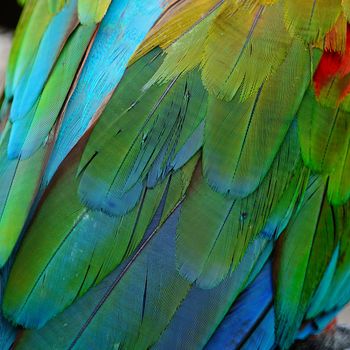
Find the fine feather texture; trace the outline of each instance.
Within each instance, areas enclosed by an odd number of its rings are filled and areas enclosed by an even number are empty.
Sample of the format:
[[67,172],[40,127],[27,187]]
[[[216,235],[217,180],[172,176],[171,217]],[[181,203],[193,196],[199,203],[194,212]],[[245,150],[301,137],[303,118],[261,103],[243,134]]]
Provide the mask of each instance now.
[[14,42],[7,75],[6,91],[1,112],[0,159],[0,265],[12,257],[2,274],[5,291],[1,298],[0,331],[9,347],[16,331],[3,322],[4,318],[24,329],[14,343],[14,349],[188,349],[207,348],[288,349],[296,339],[320,331],[350,299],[349,209],[350,183],[349,75],[350,37],[348,27],[349,5],[347,1],[241,0],[155,0],[144,2],[136,0],[27,0]]
[[[274,6],[259,6],[252,10],[241,5],[237,10],[234,6],[228,6],[218,15],[210,29],[206,43],[205,58],[203,65],[203,81],[208,90],[220,98],[231,100],[241,86],[240,97],[244,99],[258,91],[265,80],[283,61],[292,40],[284,27],[282,13],[282,6],[278,4]],[[230,44],[222,45],[226,35],[231,37]],[[258,63],[261,59],[265,62],[264,66],[258,68]],[[216,49],[218,45],[225,48],[224,53]],[[275,32],[279,33],[278,38],[271,39]],[[221,62],[224,55],[225,62]],[[254,50],[249,49],[254,46]]]
[[[299,151],[296,143],[296,130],[294,125],[290,131],[268,174],[259,189],[246,198],[237,200],[229,197],[225,197],[214,191],[206,182],[203,176],[199,173],[193,179],[186,199],[183,208],[178,230],[177,259],[180,272],[191,281],[195,281],[204,288],[210,288],[218,284],[227,273],[235,268],[244,255],[248,245],[265,227],[265,236],[272,236],[275,232],[275,225],[268,226],[269,215],[280,208],[277,227],[288,209],[283,205],[279,208],[294,172],[299,172]],[[198,234],[202,235],[200,241],[196,238]],[[274,183],[275,178],[280,180]]]
[[341,0],[323,0],[319,1],[309,0],[289,0],[285,2],[285,21],[287,29],[293,34],[300,36],[308,42],[314,42],[322,38],[331,28],[335,23],[341,11]]
[[[77,70],[92,34],[95,26],[79,26],[68,41],[57,61],[39,99],[32,116],[25,116],[28,126],[21,125],[21,121],[14,122],[10,141],[8,147],[9,156],[12,158],[28,158],[43,144],[55,122],[57,117],[71,86]],[[13,129],[17,126],[18,131]]]
[[[151,345],[161,348],[168,348],[173,340],[177,339],[176,348],[187,349],[193,349],[204,345],[203,341],[211,335],[214,330],[212,325],[206,320],[218,319],[224,315],[235,297],[244,286],[250,273],[255,277],[256,271],[251,271],[256,261],[258,272],[266,260],[270,250],[262,254],[262,260],[258,261],[259,252],[263,252],[266,247],[266,241],[262,240],[251,247],[246,259],[233,275],[219,287],[210,291],[205,291],[191,287],[189,283],[180,277],[173,264],[164,265],[164,259],[173,256],[175,245],[175,232],[179,211],[177,210],[169,218],[160,230],[150,234],[151,241],[146,241],[147,245],[142,245],[133,265],[128,265],[121,273],[112,275],[97,288],[90,291],[76,306],[78,310],[70,309],[48,323],[47,327],[40,330],[26,333],[19,344],[19,348],[27,349],[35,344],[39,349],[44,348],[48,344],[58,348],[84,349],[88,343],[93,348],[97,348],[98,344],[108,349],[112,343],[127,348],[145,348]],[[64,332],[69,331],[72,335],[72,342],[66,342],[69,338],[61,337],[51,331],[59,328],[61,322],[70,324]],[[112,323],[107,321],[112,317],[117,317],[124,326],[116,332]],[[152,284],[165,277],[163,290],[152,289]],[[121,296],[120,292],[127,296],[130,288],[134,289],[133,300],[131,304]],[[194,321],[195,328],[185,335],[186,325],[183,320]],[[108,332],[109,336],[97,337],[99,326]],[[92,300],[96,306],[89,318],[89,312]],[[160,269],[157,274],[152,274],[153,268]],[[224,295],[226,300],[226,308],[221,301]],[[143,276],[143,284],[139,284],[137,280]],[[210,302],[207,308],[197,307]],[[136,332],[139,323],[141,324],[140,333]],[[161,317],[159,317],[159,310],[164,310]],[[178,336],[182,331],[185,336],[183,338]],[[108,303],[113,303],[115,307],[108,307]],[[161,334],[160,340],[157,344],[157,338]],[[204,301],[198,304],[192,301]],[[169,269],[166,275],[164,269]],[[130,317],[131,311],[135,317]],[[173,322],[168,323],[173,316]],[[145,256],[149,256],[146,263]],[[162,332],[165,326],[166,330]]]
[[100,0],[96,1],[88,0],[78,0],[78,7],[79,19],[82,24],[87,24],[87,25],[100,22],[103,18],[106,13],[111,2],[111,0]]
[[[130,69],[129,74],[143,77],[134,79],[131,84],[127,82],[121,82],[119,89],[112,99],[101,118],[101,122],[92,133],[80,166],[83,170],[79,191],[82,200],[87,206],[112,214],[122,214],[132,209],[136,204],[141,193],[135,189],[140,181],[144,181],[145,175],[149,173],[148,183],[156,183],[166,175],[171,168],[170,160],[176,153],[196,125],[204,116],[202,110],[206,111],[206,94],[196,74],[189,74],[183,79],[176,79],[170,83],[159,86],[155,86],[143,91],[139,90],[147,79],[147,74],[154,72],[161,59],[156,52],[151,52],[144,60],[151,63],[145,67],[142,60]],[[129,194],[135,197],[128,207],[124,196]],[[119,202],[127,206],[125,209],[117,207]],[[111,135],[106,135],[105,130],[107,124]],[[112,151],[119,148],[118,153]]]
[[[7,321],[3,315],[0,315],[0,345],[2,349],[9,349],[13,343],[16,337],[16,334],[17,330],[12,326],[10,322]],[[7,276],[9,272],[9,266],[6,266],[0,273],[0,300],[2,300],[5,287],[6,286]]]
[[[213,188],[236,197],[245,197],[253,192],[261,182],[274,159],[292,121],[304,92],[308,79],[309,69],[308,65],[310,58],[308,53],[300,42],[296,41],[293,45],[285,61],[271,78],[266,82],[262,84],[256,94],[244,102],[240,102],[239,92],[230,103],[213,98],[210,101],[207,122],[206,138],[204,142],[203,157],[205,175]],[[285,99],[287,93],[293,102],[290,106]],[[277,91],[275,95],[271,96],[271,90]],[[253,150],[249,145],[254,145]]]
[[37,53],[30,69],[30,71],[26,72],[25,76],[18,84],[12,105],[10,117],[12,121],[24,118],[31,109],[38,97],[45,83],[54,63],[58,56],[67,38],[77,24],[76,13],[76,1],[71,1],[68,5],[63,8],[60,12],[53,17],[40,41]]
[[[272,281],[272,268],[270,263],[267,263],[251,285],[249,285],[239,297],[231,308],[206,346],[206,350],[225,349],[249,349],[270,350],[275,343],[274,328],[273,294]],[[237,333],[233,334],[231,329],[235,329]]]
[[12,98],[15,91],[20,81],[31,68],[33,61],[35,57],[42,37],[54,14],[48,10],[48,5],[47,1],[36,2],[35,0],[30,0],[26,5],[17,28],[9,60],[7,72],[5,92],[8,99]]
[[[286,347],[290,346],[293,340],[312,298],[326,271],[327,266],[331,261],[333,253],[337,246],[339,237],[335,220],[334,208],[327,204],[325,183],[320,177],[319,179],[311,179],[298,215],[292,219],[286,229],[286,234],[279,239],[283,241],[276,251],[278,264],[276,264],[277,276],[276,304],[277,330],[277,338]],[[295,254],[295,248],[299,244],[298,254]],[[300,225],[305,225],[304,229],[300,230]],[[289,263],[293,258],[293,264]],[[303,239],[298,235],[303,235]]]
[[[166,6],[166,2],[159,0],[148,1],[145,8],[137,1],[121,1],[113,1],[98,30],[93,46],[84,66],[79,81],[67,106],[61,128],[47,170],[45,181],[49,181],[61,162],[88,128],[89,124],[96,118],[122,77],[129,60],[145,37],[147,33],[160,15]],[[139,18],[137,22],[133,20],[135,15]],[[112,26],[113,32],[109,31]]]

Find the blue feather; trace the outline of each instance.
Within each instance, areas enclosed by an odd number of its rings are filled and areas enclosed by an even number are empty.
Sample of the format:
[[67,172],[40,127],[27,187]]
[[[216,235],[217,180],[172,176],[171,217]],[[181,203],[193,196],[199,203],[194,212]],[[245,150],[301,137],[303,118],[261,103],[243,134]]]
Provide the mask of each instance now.
[[100,190],[102,186],[98,186],[100,185],[99,179],[92,179],[87,173],[83,181],[80,182],[79,193],[83,203],[91,209],[101,210],[111,215],[124,215],[135,207],[141,196],[144,186],[142,182],[138,182],[129,190],[123,193],[119,193],[113,189],[113,185],[109,190],[107,196],[101,196]]
[[[163,318],[176,306],[168,302],[169,297],[174,297],[181,301],[187,288],[188,283],[177,274],[175,270],[174,240],[179,211],[178,209],[168,219],[159,232],[153,230],[152,235],[141,247],[136,259],[119,268],[96,287],[91,289],[88,293],[69,308],[38,331],[29,331],[20,339],[18,349],[29,349],[34,343],[36,349],[46,349],[48,343],[52,348],[67,349],[109,349],[118,348],[118,344],[124,348],[132,348],[138,340],[145,342],[140,348],[148,348],[159,336],[166,322]],[[149,328],[149,317],[153,317],[152,328]],[[52,332],[54,328],[56,333],[54,337]],[[62,323],[67,327],[61,327]]]
[[217,329],[215,333],[207,345],[206,349],[242,349],[271,349],[274,345],[274,322],[273,297],[271,263],[269,261],[255,280],[241,295],[233,305],[231,309]]
[[[3,350],[9,350],[14,341],[16,336],[17,330],[5,319],[0,310],[0,349]],[[0,270],[0,303],[2,300],[3,296],[4,288],[6,284],[7,278],[9,271],[9,265],[7,264],[4,268]]]
[[77,0],[71,0],[66,7],[53,18],[42,39],[35,59],[30,71],[27,76],[27,79],[22,79],[14,92],[14,98],[11,110],[10,119],[13,121],[23,118],[30,110],[39,96],[44,86],[46,81],[67,37],[74,28],[77,23],[76,10]]
[[304,340],[313,335],[316,335],[322,333],[327,326],[334,320],[337,315],[339,311],[338,309],[333,311],[322,315],[309,322],[302,326],[302,327],[299,331],[296,337],[296,339],[300,340]]
[[17,120],[13,122],[9,141],[7,149],[7,154],[9,159],[16,159],[20,157],[22,148],[25,141],[32,122],[34,116],[36,111],[37,103],[35,103],[29,112],[25,116],[25,117]]
[[45,177],[46,183],[50,180],[61,162],[85,132],[92,121],[98,114],[102,107],[107,101],[121,79],[131,57],[164,9],[166,2],[159,0],[146,1],[147,3],[136,0],[121,0],[112,2],[106,15],[103,20],[99,29],[78,83],[68,105],[53,153],[48,165],[48,169]]
[[[127,348],[148,348],[152,346],[165,349],[168,343],[172,349],[177,341],[181,343],[178,348],[191,349],[203,345],[227,311],[239,292],[244,289],[246,281],[252,276],[252,265],[264,263],[258,256],[268,257],[265,251],[271,252],[272,244],[265,239],[258,239],[250,246],[249,253],[235,272],[221,286],[211,290],[203,290],[191,285],[178,274],[175,267],[175,233],[179,215],[179,207],[170,216],[158,231],[156,227],[160,217],[159,213],[155,215],[156,222],[152,223],[144,241],[132,259],[114,272],[99,285],[93,288],[83,297],[41,329],[36,331],[27,331],[18,344],[18,349],[29,349],[34,343],[37,349],[45,349],[47,345],[64,349],[113,348],[113,346]],[[215,320],[203,316],[215,314]],[[187,332],[181,332],[187,327]],[[204,343],[202,338],[200,334],[204,335]]]
[[204,125],[205,125],[204,121],[199,124],[199,125],[192,134],[187,141],[175,156],[173,160],[172,161],[172,165],[175,170],[179,169],[203,146],[204,132]]
[[325,300],[324,300],[328,293],[331,286],[332,281],[337,264],[338,260],[339,252],[340,248],[338,244],[333,254],[332,258],[324,275],[317,290],[316,291],[314,296],[307,314],[307,319],[311,319],[315,317],[320,314],[324,310]]
[[241,262],[234,272],[223,280],[218,286],[212,289],[202,289],[194,285],[179,307],[171,322],[163,333],[159,341],[155,347],[159,349],[186,349],[203,348],[214,331],[216,326],[223,318],[238,295],[245,287],[251,278],[255,278],[257,274],[266,262],[272,250],[272,243],[263,238],[259,238],[250,244],[246,254]]

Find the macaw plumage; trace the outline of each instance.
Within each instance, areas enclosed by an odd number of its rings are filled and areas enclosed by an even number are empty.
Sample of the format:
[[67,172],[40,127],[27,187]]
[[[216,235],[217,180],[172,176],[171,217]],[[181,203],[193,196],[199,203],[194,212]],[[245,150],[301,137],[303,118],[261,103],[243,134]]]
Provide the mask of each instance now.
[[26,0],[10,55],[0,119],[0,297],[2,308],[0,319],[0,348],[76,350],[145,349],[289,349],[296,340],[322,331],[350,299],[350,23],[350,0]]

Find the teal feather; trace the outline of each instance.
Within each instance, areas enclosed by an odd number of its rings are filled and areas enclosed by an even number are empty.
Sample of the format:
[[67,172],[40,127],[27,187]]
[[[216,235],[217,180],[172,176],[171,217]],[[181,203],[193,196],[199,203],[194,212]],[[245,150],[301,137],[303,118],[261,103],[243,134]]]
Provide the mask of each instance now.
[[51,21],[42,39],[41,39],[39,48],[30,71],[26,73],[26,79],[21,80],[14,93],[14,98],[11,110],[10,118],[13,121],[23,118],[31,109],[38,98],[52,69],[67,38],[78,23],[76,11],[77,0],[71,0]]

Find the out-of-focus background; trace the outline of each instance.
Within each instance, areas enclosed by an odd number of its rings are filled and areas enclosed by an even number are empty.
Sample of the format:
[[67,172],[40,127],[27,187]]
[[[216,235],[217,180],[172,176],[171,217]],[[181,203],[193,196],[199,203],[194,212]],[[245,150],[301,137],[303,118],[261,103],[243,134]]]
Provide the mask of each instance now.
[[344,309],[342,313],[339,315],[338,319],[338,323],[341,324],[350,324],[350,305],[345,309]]
[[10,48],[12,36],[20,15],[21,9],[16,0],[8,0],[0,12],[0,96],[2,95],[3,87],[4,86],[5,72],[6,65]]
[[[11,42],[13,35],[14,29],[18,20],[20,14],[21,8],[18,4],[16,0],[9,0],[6,5],[7,5],[0,13],[0,102],[3,91],[5,80],[6,65],[8,58],[11,46]],[[338,317],[338,324],[350,324],[350,304]]]
[[12,36],[12,32],[7,29],[3,28],[0,28],[0,92],[2,93],[4,87],[5,81],[5,77],[6,65],[11,45]]

